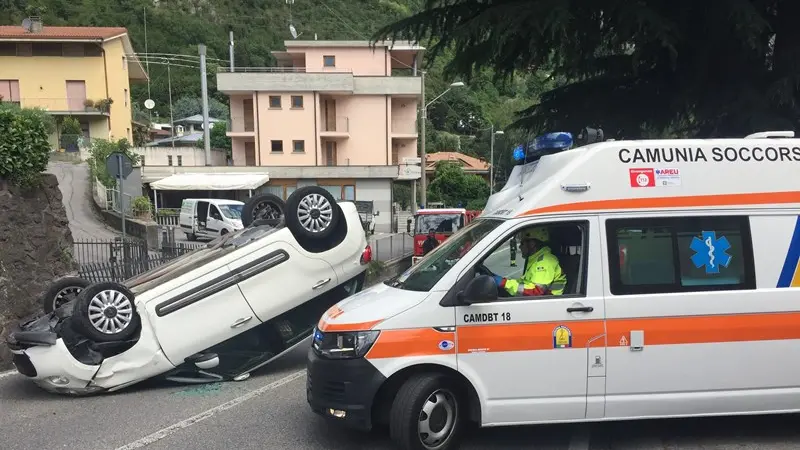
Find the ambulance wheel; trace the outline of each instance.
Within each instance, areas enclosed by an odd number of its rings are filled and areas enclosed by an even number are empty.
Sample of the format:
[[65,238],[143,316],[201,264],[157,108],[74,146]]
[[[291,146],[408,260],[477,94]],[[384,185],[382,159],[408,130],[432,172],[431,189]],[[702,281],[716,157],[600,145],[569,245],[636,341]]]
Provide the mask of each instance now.
[[78,277],[65,277],[53,282],[48,289],[43,295],[41,300],[43,307],[45,313],[51,313],[63,305],[75,299],[81,291],[91,284],[89,281]]
[[140,319],[134,303],[134,295],[125,285],[114,282],[102,282],[93,284],[84,289],[78,296],[73,309],[72,320],[72,326],[76,331],[90,340],[99,343],[106,342],[123,341],[129,339],[138,331],[140,324]]
[[397,447],[404,450],[447,450],[459,448],[464,426],[463,420],[465,408],[464,395],[456,388],[460,385],[442,374],[430,373],[422,373],[411,376],[400,388],[392,405],[390,416],[390,437]]
[[285,214],[286,206],[283,200],[278,196],[271,194],[259,194],[247,200],[242,210],[242,223],[243,227],[247,228],[255,221],[262,219],[279,219]]
[[319,240],[327,238],[333,234],[342,218],[342,211],[336,200],[326,189],[316,186],[307,186],[294,191],[287,200],[285,221],[287,226],[295,237],[299,239],[306,239]]

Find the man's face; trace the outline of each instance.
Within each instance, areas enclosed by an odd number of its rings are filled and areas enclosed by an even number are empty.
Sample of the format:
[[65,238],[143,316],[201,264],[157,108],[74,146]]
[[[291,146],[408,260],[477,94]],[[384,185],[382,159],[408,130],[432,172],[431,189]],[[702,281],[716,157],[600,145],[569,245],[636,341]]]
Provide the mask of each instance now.
[[526,258],[533,254],[537,251],[537,245],[536,240],[532,239],[526,239],[521,242],[521,251],[522,255]]

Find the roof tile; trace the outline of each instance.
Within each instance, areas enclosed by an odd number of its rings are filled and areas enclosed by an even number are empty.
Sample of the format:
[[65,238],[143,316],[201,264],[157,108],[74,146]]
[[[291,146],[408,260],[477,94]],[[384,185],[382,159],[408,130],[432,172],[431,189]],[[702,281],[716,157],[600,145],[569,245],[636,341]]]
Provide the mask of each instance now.
[[0,26],[0,38],[7,39],[62,39],[66,40],[75,39],[106,39],[123,34],[127,33],[127,29],[123,27],[71,27],[49,26],[45,24],[42,28],[42,31],[36,33],[28,32],[21,26]]

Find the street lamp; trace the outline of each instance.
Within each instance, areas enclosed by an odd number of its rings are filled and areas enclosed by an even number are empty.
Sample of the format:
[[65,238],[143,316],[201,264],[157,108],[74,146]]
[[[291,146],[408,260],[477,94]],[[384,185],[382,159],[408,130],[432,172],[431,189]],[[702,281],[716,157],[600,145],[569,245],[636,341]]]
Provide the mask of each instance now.
[[[424,206],[427,202],[427,197],[426,192],[427,188],[426,171],[426,129],[427,107],[446,94],[453,88],[464,87],[465,83],[460,81],[451,83],[449,88],[429,102],[425,103],[425,76],[426,72],[422,70],[421,77],[422,112],[421,127],[421,172],[421,181],[420,185],[421,191],[421,202]],[[412,213],[416,212],[416,183],[412,183]]]
[[494,149],[495,135],[503,135],[504,131],[500,130],[494,131],[494,126],[492,123],[491,128],[492,132],[491,136],[490,153],[490,195],[493,194],[494,178],[494,172],[493,157]]

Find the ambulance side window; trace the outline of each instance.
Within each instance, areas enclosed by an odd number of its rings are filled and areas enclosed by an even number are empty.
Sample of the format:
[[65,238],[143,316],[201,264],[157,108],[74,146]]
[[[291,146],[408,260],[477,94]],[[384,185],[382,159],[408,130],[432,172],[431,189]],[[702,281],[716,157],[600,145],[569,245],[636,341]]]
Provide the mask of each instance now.
[[611,292],[615,295],[723,290],[755,289],[755,276],[749,222],[747,216],[707,216],[703,217],[676,217],[608,220],[606,224],[611,285]]

